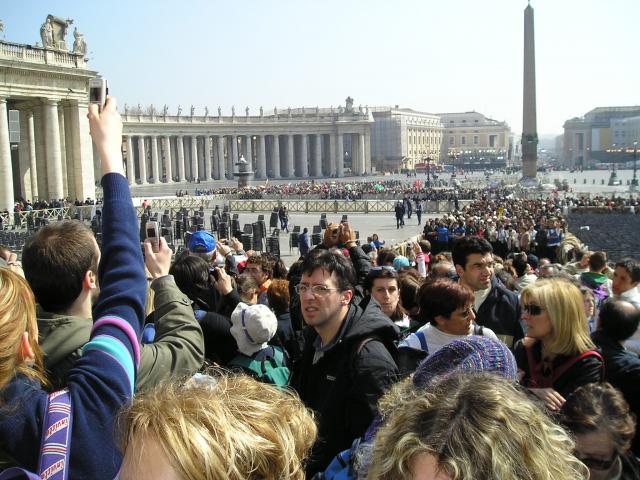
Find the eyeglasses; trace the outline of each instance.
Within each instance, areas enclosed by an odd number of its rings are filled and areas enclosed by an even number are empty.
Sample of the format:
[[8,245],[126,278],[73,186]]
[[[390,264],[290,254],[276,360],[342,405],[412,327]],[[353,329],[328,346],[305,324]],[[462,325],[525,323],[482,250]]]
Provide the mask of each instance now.
[[310,290],[315,297],[323,297],[329,295],[333,291],[340,291],[336,288],[331,288],[324,285],[315,285],[311,286],[303,284],[297,284],[294,288],[297,293],[301,296],[305,294]]
[[541,314],[544,309],[538,305],[530,304],[523,304],[522,307],[523,311],[533,316],[536,316]]
[[618,454],[615,454],[612,459],[608,460],[604,460],[591,458],[587,457],[582,459],[580,456],[576,455],[576,457],[590,469],[605,471],[610,469],[617,460],[618,458]]

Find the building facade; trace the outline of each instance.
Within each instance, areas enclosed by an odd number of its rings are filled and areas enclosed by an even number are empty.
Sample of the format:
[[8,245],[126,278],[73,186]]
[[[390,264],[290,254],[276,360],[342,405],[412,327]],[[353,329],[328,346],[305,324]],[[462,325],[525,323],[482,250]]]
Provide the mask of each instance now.
[[[68,49],[65,38],[67,22],[50,15],[42,26],[43,46],[22,45],[0,40],[0,161],[0,210],[12,210],[15,199],[59,199],[65,197],[84,199],[95,195],[94,159],[87,118],[88,104],[88,81],[97,73],[88,69],[85,58],[86,46],[82,37],[76,30],[76,42],[72,51]],[[18,122],[19,135],[9,135],[9,118]]]
[[505,168],[512,163],[513,142],[510,128],[507,123],[489,118],[478,112],[449,113],[439,114],[443,128],[442,144],[440,151],[440,162],[452,164],[457,168],[472,169],[486,169]]
[[576,117],[565,122],[564,131],[562,163],[567,168],[592,168],[598,163],[617,163],[629,161],[634,147],[634,142],[640,142],[640,106],[623,106],[621,107],[598,107],[588,112],[582,117]]
[[223,115],[221,109],[212,117],[206,108],[205,115],[196,116],[193,106],[187,116],[183,116],[180,107],[175,115],[169,115],[166,107],[158,114],[152,105],[143,113],[141,109],[134,113],[126,109],[123,113],[123,149],[125,156],[127,177],[131,185],[232,179],[238,161],[243,156],[256,179],[267,179],[325,177],[341,177],[349,173],[363,175],[371,171],[370,135],[373,118],[368,109],[354,108],[352,99],[348,98],[345,105],[338,108],[306,108],[279,110],[264,112],[261,107],[258,115],[251,115],[248,106],[240,116],[232,108],[231,115]]
[[372,107],[374,123],[371,132],[371,161],[377,171],[398,171],[402,169],[413,170],[417,164],[427,161],[437,163],[440,156],[440,148],[442,141],[442,126],[440,118],[436,115],[405,108],[381,106],[383,107]]

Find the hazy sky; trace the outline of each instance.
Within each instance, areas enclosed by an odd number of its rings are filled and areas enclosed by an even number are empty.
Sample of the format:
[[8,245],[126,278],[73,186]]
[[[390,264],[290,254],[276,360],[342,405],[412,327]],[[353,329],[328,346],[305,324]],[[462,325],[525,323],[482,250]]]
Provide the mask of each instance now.
[[[169,105],[173,114],[180,103],[186,112],[192,103],[201,115],[206,104],[213,113],[219,104],[228,113],[233,104],[240,113],[248,105],[254,113],[260,107],[338,106],[350,94],[358,105],[398,105],[432,113],[475,110],[508,123],[517,134],[522,128],[522,90],[523,0],[261,0],[152,0],[144,1],[0,0],[5,40],[33,44],[40,40],[39,29],[48,14],[74,19],[74,24],[85,36],[89,49],[90,67],[108,79],[111,93],[122,103]],[[596,106],[640,104],[640,67],[638,48],[639,0],[534,0],[536,37],[538,130],[540,134],[561,133],[564,120],[582,115]]]

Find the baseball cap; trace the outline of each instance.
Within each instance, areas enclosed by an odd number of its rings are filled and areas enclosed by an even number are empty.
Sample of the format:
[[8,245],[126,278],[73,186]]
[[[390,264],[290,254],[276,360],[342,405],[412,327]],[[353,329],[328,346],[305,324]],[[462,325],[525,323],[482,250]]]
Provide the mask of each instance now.
[[189,242],[188,247],[189,251],[196,253],[208,253],[213,251],[216,247],[216,240],[214,235],[206,231],[202,230],[193,233]]

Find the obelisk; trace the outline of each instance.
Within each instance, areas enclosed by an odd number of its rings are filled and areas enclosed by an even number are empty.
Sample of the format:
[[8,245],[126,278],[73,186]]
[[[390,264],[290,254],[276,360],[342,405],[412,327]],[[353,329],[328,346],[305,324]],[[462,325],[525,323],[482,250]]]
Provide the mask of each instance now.
[[538,142],[536,112],[536,92],[535,69],[534,12],[529,2],[524,11],[524,55],[523,78],[523,123],[521,144],[522,148],[523,180],[531,179],[535,179],[537,170],[537,148]]

